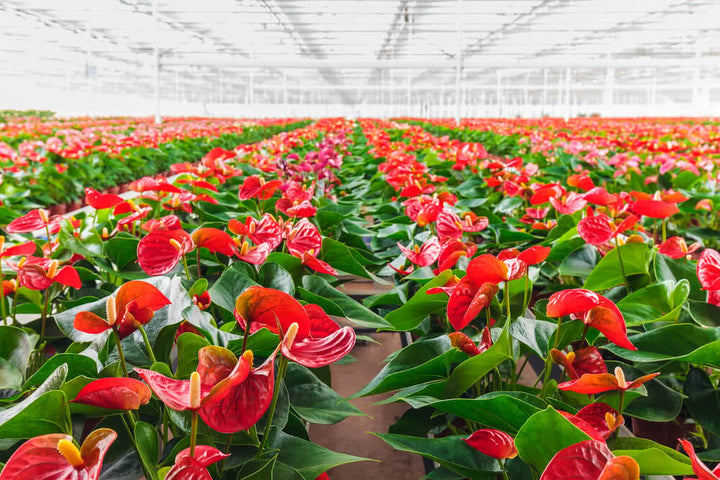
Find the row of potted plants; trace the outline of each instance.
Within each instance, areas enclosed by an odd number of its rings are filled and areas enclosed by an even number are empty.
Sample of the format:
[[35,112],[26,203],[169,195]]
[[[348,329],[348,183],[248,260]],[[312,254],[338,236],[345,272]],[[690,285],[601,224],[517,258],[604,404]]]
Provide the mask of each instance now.
[[[0,353],[5,409],[0,415],[0,437],[5,443],[6,464],[0,479],[29,478],[40,461],[53,465],[58,477],[74,471],[91,478],[133,475],[149,478],[316,478],[335,466],[364,459],[323,449],[309,440],[307,428],[310,423],[333,423],[362,412],[332,390],[328,364],[347,362],[358,335],[353,328],[411,333],[413,342],[383,360],[376,377],[353,396],[387,395],[380,403],[406,403],[410,409],[388,431],[375,433],[394,448],[428,457],[436,466],[425,478],[637,478],[650,475],[693,475],[714,479],[708,465],[717,461],[717,320],[720,256],[697,235],[698,243],[687,245],[685,228],[708,214],[704,206],[715,200],[712,169],[690,188],[658,189],[664,182],[644,182],[635,191],[633,173],[653,175],[658,165],[621,156],[613,167],[561,147],[543,153],[525,148],[521,135],[482,144],[451,128],[446,138],[418,125],[374,119],[323,119],[252,145],[210,151],[200,163],[184,162],[171,166],[175,181],[145,176],[129,185],[139,196],[131,201],[88,188],[85,198],[94,212],[65,220],[36,208],[8,223],[1,255],[7,260],[1,293],[7,347]],[[391,284],[392,289],[357,302],[337,288],[353,276]],[[658,176],[672,185],[685,171],[672,168]]]

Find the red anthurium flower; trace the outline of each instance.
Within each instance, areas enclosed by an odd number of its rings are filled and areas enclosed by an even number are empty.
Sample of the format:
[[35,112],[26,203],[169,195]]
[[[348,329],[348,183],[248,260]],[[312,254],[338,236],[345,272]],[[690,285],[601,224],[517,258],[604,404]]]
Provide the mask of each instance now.
[[657,200],[640,200],[632,203],[632,211],[636,214],[658,219],[665,219],[679,212],[679,210],[676,204]]
[[207,469],[208,466],[230,456],[213,447],[202,445],[198,445],[195,450],[194,456],[190,456],[190,448],[185,449],[177,454],[174,465],[165,476],[165,480],[213,480]]
[[583,240],[595,246],[603,244],[616,237],[621,233],[630,229],[637,223],[638,219],[635,215],[631,215],[624,220],[616,227],[608,216],[604,215],[599,215],[593,216],[589,215],[581,220],[578,224],[577,229],[578,233]]
[[293,225],[289,225],[286,235],[286,243],[290,254],[294,251],[301,252],[312,250],[318,252],[320,251],[322,244],[322,237],[316,226],[306,219],[302,219],[297,223]]
[[640,480],[640,467],[633,458],[626,456],[615,457],[605,443],[597,440],[586,440],[565,448],[557,453],[548,464],[539,480],[564,480],[570,478],[580,480]]
[[52,260],[47,258],[25,257],[17,264],[18,273],[17,280],[20,285],[33,290],[44,290],[48,288],[55,282],[59,283],[63,285],[78,289],[82,286],[78,272],[71,266],[64,266],[60,268],[58,260]]
[[616,367],[614,374],[607,373],[597,374],[584,374],[579,379],[565,382],[558,385],[558,389],[570,391],[577,393],[592,395],[609,391],[625,391],[636,388],[658,376],[659,373],[648,374],[628,383],[625,379],[624,373],[620,367]]
[[414,264],[422,267],[430,265],[436,261],[442,250],[437,237],[432,237],[421,246],[414,245],[412,250],[404,246],[400,243],[397,244],[403,254]]
[[688,440],[678,439],[686,453],[690,458],[693,471],[698,478],[698,480],[716,480],[720,479],[720,464],[714,470],[710,470],[698,457],[693,446]]
[[449,238],[443,245],[437,260],[438,262],[438,266],[436,274],[447,269],[453,268],[461,257],[471,257],[477,252],[477,246],[473,243],[467,244],[456,238]]
[[266,213],[259,222],[251,217],[247,217],[244,224],[236,220],[231,220],[228,226],[229,230],[235,234],[248,237],[257,245],[267,243],[272,251],[281,243],[283,234],[279,224],[271,214]]
[[257,422],[269,407],[274,386],[274,353],[258,368],[252,369],[253,354],[249,349],[238,359],[232,352],[222,347],[208,346],[199,350],[199,362],[197,371],[192,374],[190,380],[176,380],[150,370],[135,368],[140,377],[148,384],[157,397],[171,409],[179,411],[197,411],[205,423],[211,428],[222,433],[234,433],[249,428]]
[[0,258],[7,258],[15,256],[27,256],[31,255],[35,252],[37,247],[33,241],[29,241],[18,245],[12,246],[5,248],[4,241],[5,243],[5,237],[0,235]]
[[695,206],[695,210],[713,211],[713,204],[711,200],[709,199],[703,199],[699,201],[698,201],[696,205]]
[[518,455],[518,451],[515,446],[513,438],[505,432],[493,429],[482,429],[474,432],[463,441],[483,454],[499,460],[513,458]]
[[705,249],[700,256],[697,265],[697,275],[704,290],[709,290],[711,291],[720,290],[720,253],[712,249]]
[[575,192],[571,192],[566,196],[564,196],[559,199],[555,197],[549,199],[550,204],[561,214],[569,215],[581,210],[586,206],[587,202],[586,198],[582,195]]
[[50,233],[56,233],[60,228],[59,218],[56,217],[50,218],[47,211],[43,209],[35,209],[27,213],[27,214],[12,221],[4,230],[8,233],[28,233],[43,229],[47,227],[50,231]]
[[143,383],[135,379],[122,377],[109,377],[95,380],[83,387],[72,402],[99,407],[120,410],[136,410],[142,405],[147,404],[151,397],[151,390]]
[[595,187],[593,180],[586,174],[573,174],[568,177],[567,182],[569,186],[577,187],[586,192],[590,190]]
[[182,193],[185,191],[168,182],[167,178],[161,177],[156,178],[150,177],[144,177],[134,181],[129,186],[130,190],[138,192],[147,192],[149,191],[171,193]]
[[268,200],[283,183],[279,180],[273,180],[267,183],[265,179],[257,175],[253,175],[246,178],[238,194],[240,200],[246,200],[252,198],[256,198],[260,200]]
[[583,197],[589,203],[597,205],[607,205],[614,202],[615,198],[610,194],[602,187],[595,187],[585,193]]
[[[453,289],[448,302],[448,318],[451,324],[456,330],[460,330],[469,324],[483,308],[487,307],[499,290],[496,284],[508,280],[510,270],[505,262],[489,254],[485,254],[471,260],[468,266],[466,274]],[[523,263],[515,259],[511,259],[507,262]]]
[[262,243],[253,247],[245,240],[239,247],[236,253],[240,259],[251,264],[260,265],[264,263],[271,251],[270,247],[267,243]]
[[451,324],[456,330],[460,330],[469,325],[482,309],[489,307],[493,298],[499,292],[499,288],[495,283],[485,282],[477,288],[472,279],[466,274],[454,288],[450,296],[447,309],[448,313],[448,318]]
[[237,248],[235,242],[231,236],[224,231],[214,228],[201,228],[193,231],[191,238],[195,246],[199,248],[201,247],[206,248],[213,253],[220,253],[226,256],[234,256],[237,252]]
[[276,208],[283,213],[291,217],[295,217],[306,218],[314,216],[317,210],[309,201],[300,201],[294,202],[284,197],[276,202]]
[[452,238],[457,239],[461,238],[463,233],[462,224],[459,218],[455,213],[445,210],[439,213],[436,221],[436,225],[438,236],[442,241]]
[[193,250],[195,246],[190,235],[182,230],[154,230],[140,240],[137,247],[138,261],[143,271],[149,275],[153,276],[162,275],[172,270],[178,263],[185,254]]
[[201,310],[205,310],[210,306],[211,302],[211,298],[209,293],[210,292],[206,291],[202,293],[194,295],[192,300],[194,304],[198,306]]
[[325,262],[316,258],[317,252],[314,252],[312,249],[304,252],[293,251],[293,255],[301,259],[302,264],[315,271],[321,273],[336,276],[339,274],[332,266]]
[[533,205],[540,205],[549,201],[553,198],[562,197],[566,192],[562,186],[558,184],[548,184],[541,187],[537,190],[533,194],[530,199],[530,203]]
[[58,479],[97,480],[100,474],[104,457],[117,435],[112,429],[103,428],[94,431],[88,435],[80,448],[73,444],[73,436],[62,434],[47,434],[28,440],[15,451],[6,464],[0,474],[0,480]]
[[285,190],[284,194],[291,202],[299,202],[308,201],[312,199],[314,194],[315,189],[315,185],[314,181],[308,188],[300,183],[293,181],[289,181]]
[[482,353],[492,346],[492,341],[490,331],[487,326],[483,331],[480,343],[477,346],[470,337],[459,331],[453,332],[448,335],[451,341],[451,345],[467,354],[467,355],[472,356],[478,355]]
[[121,286],[114,295],[107,298],[107,321],[91,312],[85,311],[77,313],[74,320],[74,328],[85,333],[98,334],[115,327],[122,339],[130,335],[137,329],[137,324],[144,325],[152,319],[154,312],[171,303],[155,286],[143,281],[130,281]]
[[527,249],[519,254],[516,258],[524,263],[529,266],[538,264],[544,261],[550,255],[551,248],[537,245]]
[[96,210],[112,208],[124,202],[124,199],[117,195],[113,194],[102,194],[96,190],[89,187],[85,188],[85,199],[86,203]]
[[593,346],[589,346],[566,354],[556,349],[551,349],[551,357],[554,362],[564,367],[569,377],[574,380],[587,373],[594,374],[607,373],[607,368],[601,355],[597,348]]
[[624,418],[615,409],[604,403],[593,403],[584,407],[577,412],[575,416],[583,420],[590,425],[605,439],[609,438],[611,434],[615,432],[618,428],[624,424]]
[[[264,327],[275,333],[285,335],[282,346],[282,353],[288,358],[309,368],[315,368],[331,364],[343,357],[352,350],[355,343],[355,331],[350,327],[341,327],[328,316],[319,306],[311,304],[303,306],[291,296],[281,291],[259,286],[252,286],[245,290],[236,300],[235,316],[241,329],[245,329],[246,322],[250,322],[250,333]],[[298,330],[291,335],[291,330]]]
[[569,289],[554,293],[550,298],[547,307],[547,316],[552,317],[562,317],[568,315],[582,319],[586,326],[599,330],[609,341],[623,348],[630,350],[638,350],[629,340],[623,315],[614,303],[605,297],[589,290],[581,289]]
[[472,212],[467,212],[462,214],[462,218],[461,225],[464,232],[469,233],[476,233],[481,231],[485,229],[489,224],[489,218],[482,216],[478,216]]
[[674,236],[669,238],[658,247],[658,252],[671,258],[676,259],[682,258],[693,253],[695,251],[700,248],[701,245],[697,242],[688,247],[684,239],[678,236]]
[[158,229],[177,230],[182,228],[179,218],[175,215],[167,215],[161,218],[149,220],[143,223],[141,227],[144,231],[149,232]]

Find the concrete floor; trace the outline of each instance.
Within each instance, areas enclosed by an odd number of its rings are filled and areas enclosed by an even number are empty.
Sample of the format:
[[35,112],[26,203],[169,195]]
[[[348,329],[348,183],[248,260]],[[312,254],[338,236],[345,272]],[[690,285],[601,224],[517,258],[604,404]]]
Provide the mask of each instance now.
[[[417,480],[425,475],[422,457],[394,450],[381,440],[367,432],[387,433],[389,426],[396,422],[409,407],[401,403],[379,406],[371,405],[388,396],[379,395],[352,400],[353,404],[371,417],[350,417],[335,425],[311,425],[310,436],[313,441],[325,447],[336,451],[379,460],[380,462],[360,462],[336,467],[329,472],[330,480],[365,480],[369,478],[403,480]],[[355,347],[351,354],[358,360],[350,365],[331,366],[333,387],[339,394],[347,397],[357,392],[369,382],[381,368],[380,362],[389,354],[401,348],[400,336],[395,333],[378,333],[371,336],[382,345],[367,343]]]

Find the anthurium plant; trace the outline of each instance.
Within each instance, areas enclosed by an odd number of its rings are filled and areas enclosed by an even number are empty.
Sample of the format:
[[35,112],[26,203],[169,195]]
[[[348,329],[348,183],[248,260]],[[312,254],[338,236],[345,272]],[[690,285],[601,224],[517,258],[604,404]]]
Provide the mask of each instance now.
[[[170,176],[139,176],[129,186],[132,196],[120,196],[89,183],[82,186],[88,212],[59,216],[39,207],[3,211],[0,283],[0,440],[1,480],[42,478],[115,479],[332,479],[335,465],[372,460],[313,444],[307,431],[311,424],[333,424],[364,413],[332,389],[332,374],[342,373],[364,331],[398,332],[407,345],[378,362],[376,376],[353,397],[380,395],[377,402],[406,404],[406,414],[376,435],[392,448],[429,458],[427,479],[629,479],[657,475],[716,477],[720,446],[716,387],[720,365],[720,255],[717,251],[717,124],[678,119],[538,121],[467,120],[460,126],[451,121],[322,119],[308,124],[276,123],[286,130],[260,142],[213,149],[195,158],[171,155]],[[379,293],[359,300],[344,293],[342,284],[359,279],[376,283]]]

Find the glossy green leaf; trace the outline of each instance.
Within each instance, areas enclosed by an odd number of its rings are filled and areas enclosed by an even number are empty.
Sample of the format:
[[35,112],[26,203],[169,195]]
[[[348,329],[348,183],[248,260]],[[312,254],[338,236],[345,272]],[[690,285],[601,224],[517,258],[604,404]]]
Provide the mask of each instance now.
[[596,291],[602,291],[624,283],[618,255],[618,249],[620,250],[620,254],[626,276],[648,273],[648,266],[651,250],[645,243],[630,243],[613,249],[602,258],[595,267],[585,281],[584,288]]
[[140,454],[141,460],[148,472],[155,472],[156,466],[159,459],[159,435],[155,427],[148,423],[143,421],[137,421],[134,428],[134,435],[136,444]]
[[509,348],[510,337],[509,332],[509,324],[507,322],[500,335],[489,349],[478,355],[468,358],[455,368],[450,375],[444,394],[445,398],[455,397],[461,394],[492,370],[506,360],[510,359]]
[[637,362],[647,362],[678,361],[695,363],[720,369],[720,328],[713,329],[703,328],[690,324],[672,324],[644,333],[630,336],[630,340],[639,350],[631,351],[612,345],[608,345],[604,348],[625,359]]
[[224,270],[220,277],[209,290],[209,293],[213,302],[229,312],[233,311],[235,307],[235,301],[240,294],[247,288],[258,283],[254,279],[252,268],[244,262],[236,262],[231,264],[228,268]]
[[[371,328],[384,328],[389,326],[388,322],[350,297],[331,286],[324,278],[313,275],[307,275],[302,278],[303,289],[299,289],[300,297],[304,300],[310,303],[316,303],[325,308],[324,303],[330,302],[342,311],[340,315],[344,316],[353,323],[359,326]],[[326,309],[327,314],[338,315],[330,310]]]
[[688,457],[675,450],[647,439],[632,437],[619,437],[612,442],[609,446],[616,456],[629,456],[635,459],[640,467],[640,475],[693,475],[693,471]]
[[720,393],[715,387],[711,381],[707,373],[698,368],[692,367],[691,366],[684,383],[684,393],[688,398],[685,399],[685,406],[693,419],[699,423],[702,427],[715,435],[720,435],[720,404]]
[[617,304],[624,317],[628,327],[640,325],[647,323],[663,321],[676,321],[683,306],[688,297],[690,286],[688,280],[682,280],[676,284],[670,281],[653,284],[632,293],[621,300]]
[[431,294],[427,293],[427,289],[444,286],[452,276],[452,270],[445,270],[432,280],[428,282],[419,290],[401,307],[390,312],[385,317],[386,321],[392,324],[393,330],[402,331],[407,331],[416,328],[423,320],[426,317],[432,313],[440,311],[447,307],[448,297],[445,293]]
[[549,406],[547,409],[539,412],[530,417],[520,429],[515,437],[515,444],[521,459],[534,467],[538,471],[542,472],[555,454],[566,447],[582,441],[590,439],[590,437],[570,422],[553,408]]
[[278,461],[283,463],[292,467],[306,480],[313,480],[319,475],[334,467],[349,463],[370,460],[365,458],[335,452],[303,439],[279,432],[272,442],[271,447],[279,450]]
[[316,424],[334,424],[350,416],[361,416],[365,414],[333,390],[319,379],[307,368],[296,363],[290,363],[284,380],[288,390],[292,406],[299,415],[308,422]]
[[463,437],[454,435],[438,438],[427,438],[393,434],[373,433],[394,448],[398,450],[421,455],[432,460],[449,469],[460,474],[469,479],[483,479],[496,477],[501,471],[497,460],[482,454],[464,442]]

